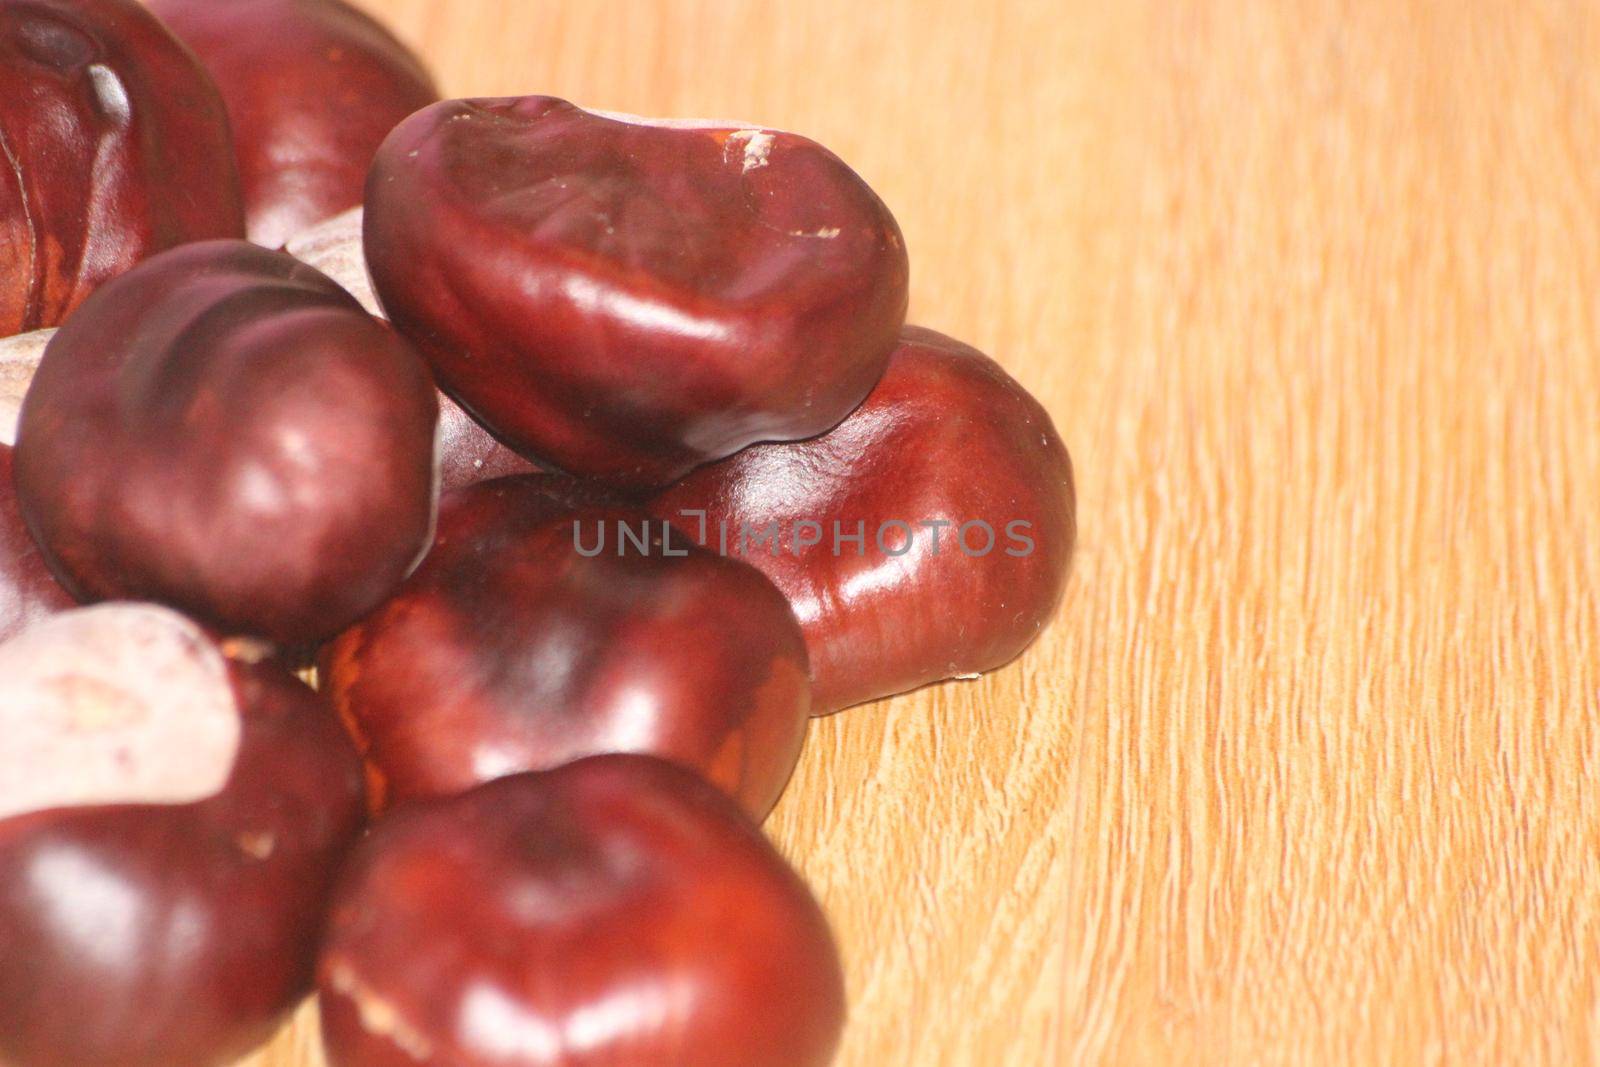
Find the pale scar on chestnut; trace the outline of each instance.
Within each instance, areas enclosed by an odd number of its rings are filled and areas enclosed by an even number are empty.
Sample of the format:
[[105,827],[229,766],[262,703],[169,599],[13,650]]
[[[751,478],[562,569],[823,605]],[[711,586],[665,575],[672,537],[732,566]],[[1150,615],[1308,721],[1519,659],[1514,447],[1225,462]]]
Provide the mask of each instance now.
[[0,731],[7,739],[0,756],[0,819],[55,808],[121,804],[186,804],[213,797],[225,787],[240,750],[241,720],[224,659],[193,623],[161,607],[122,604],[81,609],[54,616],[0,646]]

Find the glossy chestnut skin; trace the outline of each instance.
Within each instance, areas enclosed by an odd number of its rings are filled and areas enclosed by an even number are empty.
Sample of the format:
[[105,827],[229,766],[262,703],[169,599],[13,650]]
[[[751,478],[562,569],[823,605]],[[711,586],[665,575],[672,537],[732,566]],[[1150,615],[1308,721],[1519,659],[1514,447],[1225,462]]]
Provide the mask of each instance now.
[[[311,986],[320,931],[335,872],[364,820],[359,761],[326,703],[273,663],[229,661],[225,671],[241,717],[237,755],[222,791],[195,802],[58,807],[0,820],[0,1061],[11,1067],[222,1067],[266,1041]],[[7,789],[16,768],[8,768],[0,790]],[[0,700],[11,681],[0,677]]]
[[295,233],[360,204],[368,168],[382,139],[405,117],[439,99],[432,77],[418,58],[379,22],[342,0],[149,0],[150,8],[197,54],[219,87],[232,122],[250,239],[269,248],[282,248]]
[[12,474],[12,448],[0,444],[0,641],[5,641],[33,623],[76,606],[75,600],[53,577],[26,526],[17,503]]
[[500,442],[468,413],[442,392],[439,397],[440,414],[438,459],[441,488],[445,492],[508,476],[543,473],[541,468]]
[[820,1067],[829,1062],[841,1031],[844,1009],[840,964],[825,919],[804,885],[775,851],[723,796],[690,773],[648,756],[598,756],[552,772],[504,778],[460,797],[403,808],[381,824],[357,852],[338,889],[318,975],[324,1039],[332,1067],[602,1067]]
[[380,603],[412,569],[430,543],[435,501],[433,454],[438,402],[426,369],[410,348],[328,279],[291,257],[237,241],[194,244],[155,257],[98,292],[52,339],[23,406],[15,458],[17,487],[24,514],[56,575],[80,598],[151,600],[180,607],[222,633],[258,636],[286,646],[310,645],[332,635]]
[[443,389],[517,451],[567,471],[629,489],[656,487],[757,441],[803,439],[832,427],[860,402],[880,377],[907,308],[908,261],[898,225],[878,197],[836,156],[804,137],[756,128],[657,123],[598,114],[549,97],[447,101],[412,116],[389,136],[374,162],[366,197],[366,249],[374,285],[392,321],[428,358]]
[[[1046,411],[994,361],[966,345],[925,329],[908,328],[883,380],[861,407],[832,432],[805,443],[758,446],[698,472],[656,497],[650,509],[704,543],[721,546],[725,528],[728,550],[762,569],[789,598],[806,634],[811,660],[815,711],[824,713],[948,678],[977,675],[1017,657],[1051,619],[1061,599],[1077,530],[1071,461]],[[758,539],[773,521],[779,525],[772,543]],[[961,526],[988,522],[994,543],[980,526]],[[864,532],[862,545],[845,539]]]
[[[443,498],[435,548],[397,595],[334,642],[323,659],[323,684],[368,760],[376,802],[446,795],[516,772],[550,769],[596,753],[639,752],[679,761],[736,797],[755,819],[767,815],[791,775],[803,744],[810,704],[805,642],[783,596],[753,567],[703,551],[679,535],[672,544],[658,543],[667,526],[631,509],[594,505],[592,488],[549,475],[497,480],[458,491]],[[652,525],[658,542],[641,551],[616,531],[619,520],[636,532]],[[606,536],[604,552],[586,557],[575,546],[575,522],[587,552]]]
[[[490,433],[450,398],[440,393],[439,468],[442,489],[447,491],[500,477],[538,472],[539,468],[493,437]],[[358,207],[293,236],[286,251],[326,274],[358,300],[373,316],[384,317],[368,277],[362,241],[362,210]]]
[[0,129],[5,130],[7,166],[0,166],[0,338],[59,324],[100,285],[156,252],[190,241],[244,235],[241,195],[226,114],[217,89],[195,59],[137,0],[5,0],[0,5]]

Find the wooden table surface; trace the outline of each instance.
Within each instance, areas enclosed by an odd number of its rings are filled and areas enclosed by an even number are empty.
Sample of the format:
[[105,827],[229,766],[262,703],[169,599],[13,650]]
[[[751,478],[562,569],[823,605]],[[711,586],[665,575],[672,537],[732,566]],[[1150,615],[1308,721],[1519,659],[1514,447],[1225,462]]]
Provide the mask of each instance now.
[[[1023,662],[980,681],[939,688],[823,720],[771,829],[826,901],[847,957],[852,1006],[843,1067],[1082,1064],[1576,1064],[1600,1056],[1600,208],[1600,4],[1569,0],[799,0],[365,0],[431,59],[452,96],[540,92],[636,113],[741,118],[812,134],[856,165],[899,215],[913,256],[913,318],[988,349],[1050,407],[1080,471],[1081,550],[1060,620]],[[309,1015],[251,1067],[320,1065]]]

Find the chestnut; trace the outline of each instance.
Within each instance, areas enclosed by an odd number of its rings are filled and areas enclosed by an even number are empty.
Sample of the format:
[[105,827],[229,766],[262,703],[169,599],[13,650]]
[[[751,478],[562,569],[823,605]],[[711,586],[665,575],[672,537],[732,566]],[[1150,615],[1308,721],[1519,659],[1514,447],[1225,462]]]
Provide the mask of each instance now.
[[360,204],[367,170],[381,141],[400,120],[439,99],[433,80],[421,61],[384,26],[343,0],[147,0],[166,25],[198,55],[218,85],[232,122],[250,239],[276,250],[297,232]]
[[640,511],[605,505],[591,487],[549,474],[486,482],[446,495],[441,505],[436,545],[424,564],[393,598],[336,640],[323,656],[323,684],[368,761],[375,804],[450,794],[514,772],[548,769],[599,752],[640,752],[678,761],[729,792],[757,819],[766,816],[790,778],[803,744],[810,704],[805,642],[784,597],[754,568],[703,550]]
[[55,329],[45,329],[0,339],[0,444],[15,445],[17,423],[22,403],[46,347],[55,333]]
[[6,640],[42,619],[76,606],[75,600],[53,577],[23,520],[13,487],[12,448],[0,443],[0,641]]
[[597,756],[548,773],[511,776],[452,799],[410,805],[391,816],[358,848],[336,892],[318,978],[325,1045],[332,1067],[588,1067],[613,1063],[637,1067],[822,1067],[830,1061],[842,1029],[844,1002],[840,964],[826,920],[804,884],[734,806],[693,774],[649,756]]
[[337,866],[362,828],[360,763],[328,706],[276,664],[237,658],[182,615],[149,605],[113,604],[60,614],[0,647],[0,916],[0,1062],[10,1067],[221,1067],[264,1042],[310,988],[323,916]]
[[0,118],[5,166],[0,166],[0,337],[58,325],[98,286],[154,253],[188,241],[244,235],[243,210],[227,117],[216,87],[194,57],[136,0],[14,0],[0,4]]
[[1047,412],[994,361],[968,346],[923,328],[907,328],[884,378],[860,408],[830,433],[802,443],[760,445],[697,472],[655,497],[650,508],[698,542],[743,558],[759,568],[787,595],[803,627],[810,653],[815,710],[824,713],[952,677],[975,676],[1016,658],[1050,620],[1061,599],[1076,532],[1072,464]]
[[906,311],[909,262],[894,217],[861,178],[825,148],[803,137],[756,127],[660,122],[588,111],[556,98],[443,101],[407,119],[384,141],[368,179],[365,214],[366,252],[375,289],[395,326],[418,345],[445,391],[515,450],[568,472],[632,490],[658,486],[757,441],[804,439],[831,428],[859,403],[881,376]]
[[[440,394],[439,469],[442,487],[445,491],[500,477],[535,472],[540,468],[500,442],[452,400]],[[323,272],[347,290],[374,316],[384,316],[370,285],[362,243],[362,209],[358,207],[296,235],[289,242],[286,251]]]
[[236,240],[194,244],[159,255],[99,290],[51,340],[22,408],[15,459],[17,491],[25,517],[54,572],[80,599],[148,599],[181,608],[223,633],[257,636],[288,646],[310,645],[335,634],[382,601],[413,568],[430,543],[435,500],[433,454],[438,402],[427,369],[406,343],[368,315],[335,283],[291,257]]

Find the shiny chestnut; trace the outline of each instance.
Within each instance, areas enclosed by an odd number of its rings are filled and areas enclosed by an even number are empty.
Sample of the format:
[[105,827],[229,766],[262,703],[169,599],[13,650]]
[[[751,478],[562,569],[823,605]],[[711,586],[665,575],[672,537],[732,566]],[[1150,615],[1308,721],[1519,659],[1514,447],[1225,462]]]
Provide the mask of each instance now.
[[3,0],[0,4],[0,125],[5,165],[0,166],[0,338],[60,324],[95,288],[157,252],[188,241],[244,235],[242,203],[226,112],[214,84],[196,60],[137,0]]
[[363,823],[360,763],[330,709],[306,686],[271,663],[238,658],[180,615],[152,606],[117,604],[61,614],[0,647],[0,919],[0,1062],[10,1067],[222,1067],[266,1041],[310,987],[318,941],[333,874]]
[[1050,621],[1062,596],[1076,533],[1072,462],[1046,411],[994,361],[970,347],[928,330],[908,327],[882,381],[861,407],[833,431],[807,442],[758,446],[695,473],[658,496],[650,507],[696,540],[745,559],[766,573],[789,598],[807,636],[819,714],[945,679],[989,671],[1015,658]]
[[250,239],[271,248],[281,248],[295,233],[360,204],[367,172],[377,148],[397,122],[439,99],[432,78],[419,59],[383,25],[343,0],[149,0],[150,6],[199,57],[218,85],[232,122]]
[[318,977],[325,1044],[332,1067],[591,1067],[607,1063],[643,1067],[821,1067],[830,1061],[841,1031],[844,1005],[840,965],[825,919],[801,880],[727,799],[688,771],[645,756],[600,756],[549,773],[508,777],[453,799],[408,806],[381,823],[354,856],[336,894]]
[[438,402],[429,375],[413,351],[329,279],[291,257],[237,241],[193,244],[158,256],[101,289],[51,340],[22,408],[15,459],[17,488],[24,515],[57,576],[83,599],[139,599],[174,604],[223,633],[255,635],[286,645],[308,645],[336,633],[382,601],[412,569],[430,542],[435,500],[433,454]]
[[907,309],[908,262],[899,227],[873,191],[836,156],[807,138],[762,128],[663,122],[592,112],[550,97],[445,101],[407,119],[378,152],[366,191],[366,250],[374,285],[392,321],[427,357],[443,389],[514,449],[572,473],[633,490],[660,485],[757,441],[806,438],[832,427],[860,402],[880,377]]
[[754,567],[704,551],[642,512],[594,504],[594,491],[557,475],[485,482],[444,497],[433,553],[397,595],[333,643],[324,658],[324,687],[352,729],[372,771],[373,796],[381,802],[451,794],[511,773],[552,768],[600,752],[640,752],[679,761],[732,794],[754,818],[765,817],[789,779],[802,747],[810,704],[805,642],[783,596]]
[[[446,491],[500,477],[537,472],[540,468],[503,444],[450,398],[441,393],[438,455],[441,486]],[[286,251],[318,269],[342,286],[376,317],[384,317],[370,284],[362,242],[362,209],[358,207],[302,232],[290,239]]]

